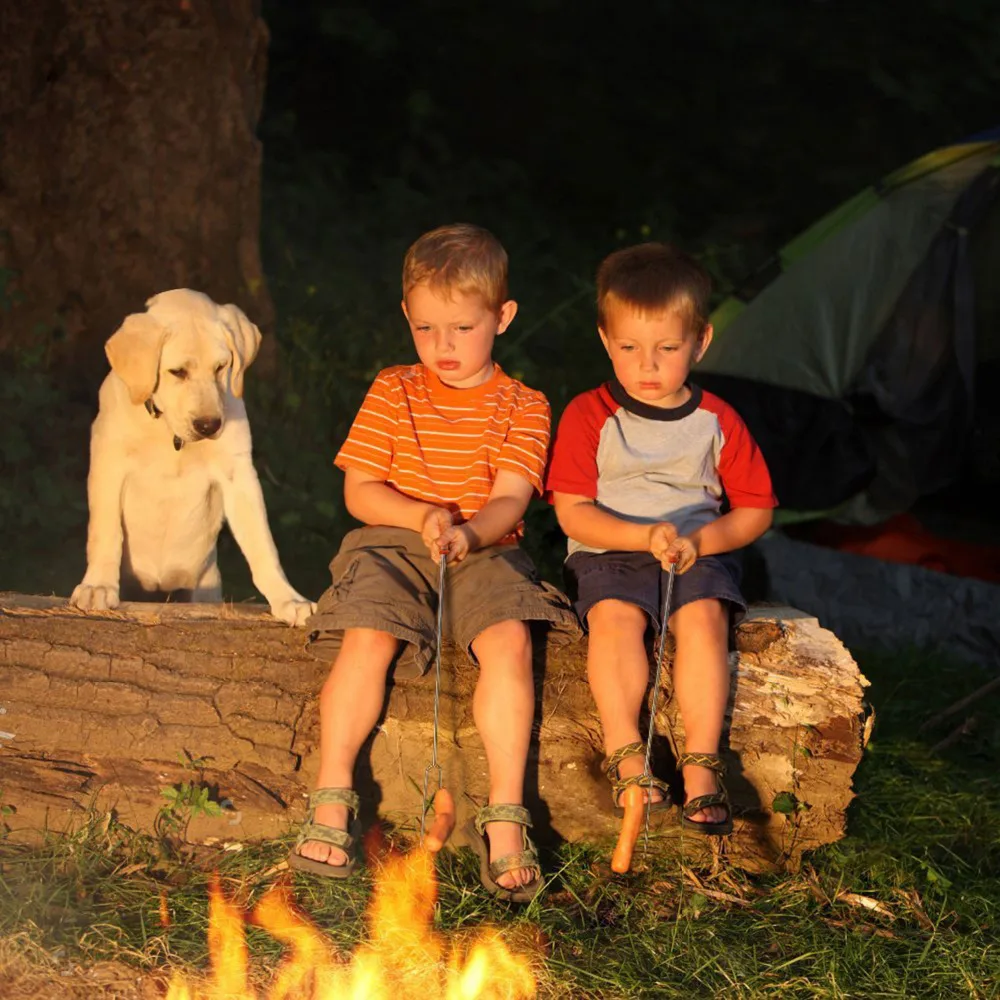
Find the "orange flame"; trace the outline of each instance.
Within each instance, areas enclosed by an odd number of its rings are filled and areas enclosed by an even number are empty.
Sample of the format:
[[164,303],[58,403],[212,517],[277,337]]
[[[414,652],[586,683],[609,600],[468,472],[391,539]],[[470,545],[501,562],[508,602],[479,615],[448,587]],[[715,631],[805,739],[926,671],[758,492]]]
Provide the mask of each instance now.
[[210,886],[208,938],[212,973],[204,982],[176,973],[169,986],[165,1000],[528,1000],[536,996],[536,982],[528,959],[512,953],[497,930],[482,931],[472,940],[447,939],[431,927],[437,891],[433,858],[426,850],[418,850],[406,856],[390,856],[383,862],[367,914],[369,937],[349,958],[338,954],[333,944],[294,906],[288,885],[276,884],[261,898],[249,919],[287,947],[285,955],[264,995],[252,988],[242,909],[225,898],[217,881]]

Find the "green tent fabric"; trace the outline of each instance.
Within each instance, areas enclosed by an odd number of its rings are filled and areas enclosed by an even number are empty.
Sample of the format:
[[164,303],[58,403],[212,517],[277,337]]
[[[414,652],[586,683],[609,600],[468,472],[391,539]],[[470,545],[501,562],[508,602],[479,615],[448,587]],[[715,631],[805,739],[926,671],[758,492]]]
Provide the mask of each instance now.
[[712,314],[716,336],[695,377],[728,399],[742,412],[772,466],[780,501],[807,513],[839,507],[844,518],[872,522],[908,508],[918,497],[941,487],[955,471],[955,461],[972,418],[976,364],[1000,358],[1000,197],[1000,130],[927,154],[852,198],[802,233]]

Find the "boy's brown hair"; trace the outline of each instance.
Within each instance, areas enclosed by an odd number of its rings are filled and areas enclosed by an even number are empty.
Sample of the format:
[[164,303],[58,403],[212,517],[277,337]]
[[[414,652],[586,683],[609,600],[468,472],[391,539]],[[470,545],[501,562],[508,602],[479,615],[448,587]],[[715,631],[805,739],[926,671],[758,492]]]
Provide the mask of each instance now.
[[461,223],[443,226],[421,235],[410,247],[404,259],[402,281],[404,297],[416,284],[427,283],[434,291],[456,289],[466,294],[476,292],[482,295],[488,308],[497,312],[508,297],[508,256],[498,239],[486,229],[470,224]]
[[681,314],[689,331],[701,334],[708,322],[711,279],[705,268],[690,256],[676,247],[662,243],[650,242],[629,247],[613,252],[600,264],[597,274],[597,298],[598,324],[603,329],[606,323],[608,303],[613,300],[629,306],[643,314],[655,314],[675,310]]

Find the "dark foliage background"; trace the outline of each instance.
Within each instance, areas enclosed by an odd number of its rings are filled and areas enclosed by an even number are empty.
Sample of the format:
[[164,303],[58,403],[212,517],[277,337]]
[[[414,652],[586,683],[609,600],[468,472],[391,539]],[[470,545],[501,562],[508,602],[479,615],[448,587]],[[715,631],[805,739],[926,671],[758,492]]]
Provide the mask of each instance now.
[[[257,459],[285,568],[297,587],[316,596],[326,582],[326,565],[348,523],[331,459],[372,376],[381,366],[413,357],[398,306],[398,273],[404,249],[421,231],[447,221],[472,220],[495,230],[511,254],[513,291],[522,308],[514,327],[498,344],[497,358],[508,371],[547,391],[557,416],[570,396],[606,374],[594,329],[591,277],[599,259],[618,245],[648,238],[677,240],[699,255],[715,274],[720,294],[813,218],[905,161],[1000,121],[1000,8],[991,0],[914,0],[908,4],[793,0],[571,4],[561,0],[513,0],[501,6],[425,0],[405,5],[376,0],[360,5],[269,0],[262,7],[272,33],[268,90],[260,134],[265,148],[262,250],[277,309],[278,375],[247,380]],[[3,360],[0,507],[0,583],[4,589],[68,593],[84,570],[86,444],[80,429],[96,405],[62,399],[47,363],[42,332],[38,349]],[[529,546],[547,574],[557,579],[562,542],[547,510],[538,504],[529,513]],[[238,600],[253,595],[244,564],[226,535],[222,552],[227,589]]]

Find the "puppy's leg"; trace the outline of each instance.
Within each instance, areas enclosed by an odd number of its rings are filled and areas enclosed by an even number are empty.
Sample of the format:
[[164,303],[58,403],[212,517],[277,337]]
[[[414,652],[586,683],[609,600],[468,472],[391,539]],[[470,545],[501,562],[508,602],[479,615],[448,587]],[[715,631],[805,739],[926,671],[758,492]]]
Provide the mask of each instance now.
[[126,470],[125,460],[112,443],[105,439],[96,425],[91,438],[91,460],[88,478],[88,500],[89,512],[87,554],[87,568],[84,579],[74,590],[69,603],[86,610],[99,610],[117,607],[119,600],[119,586],[123,539],[121,500]]
[[276,617],[293,625],[303,625],[317,607],[293,589],[285,577],[269,527],[262,491],[249,453],[237,459],[231,479],[223,479],[220,483],[226,520],[250,567],[254,584],[269,602],[271,613]]

